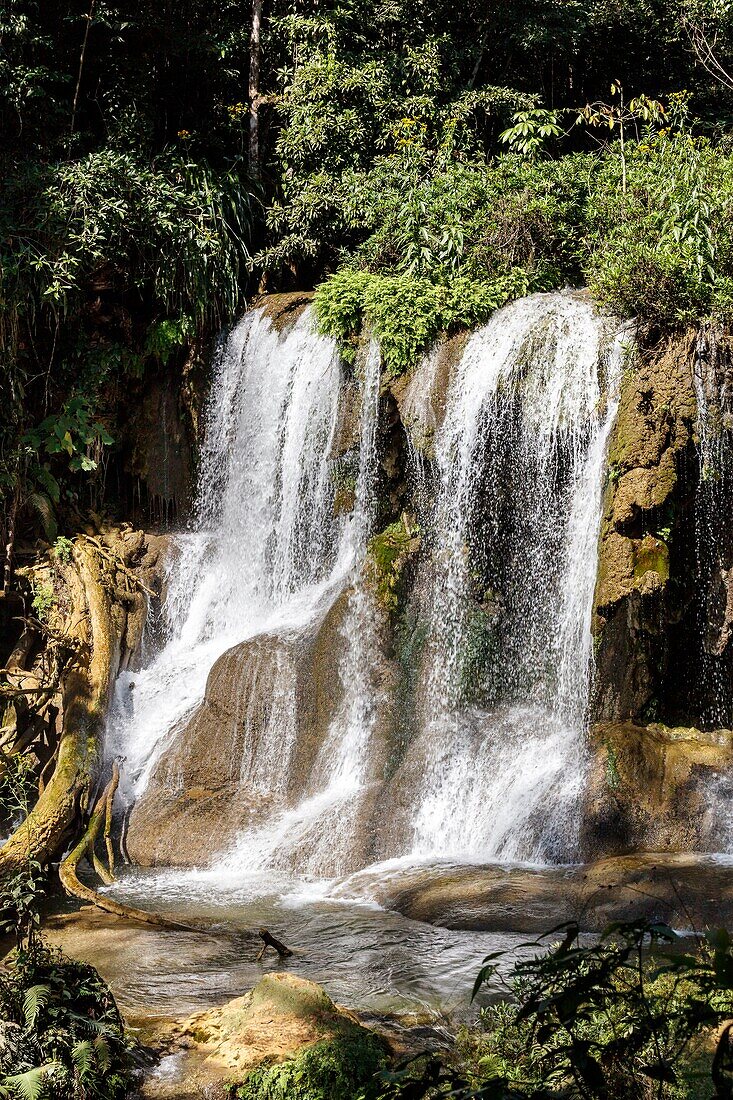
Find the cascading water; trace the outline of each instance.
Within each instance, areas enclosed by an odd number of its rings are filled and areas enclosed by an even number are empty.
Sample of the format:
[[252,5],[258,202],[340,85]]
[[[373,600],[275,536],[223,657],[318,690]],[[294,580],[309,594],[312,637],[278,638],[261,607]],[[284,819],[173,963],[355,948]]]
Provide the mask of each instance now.
[[[210,671],[232,654],[222,697],[237,704],[223,719],[214,699],[213,734],[229,721],[233,729],[220,771],[255,807],[232,844],[221,831],[214,873],[220,881],[273,869],[332,878],[368,864],[371,853],[553,861],[573,856],[578,794],[583,784],[583,737],[590,667],[590,623],[606,442],[614,415],[621,356],[621,340],[582,297],[556,294],[534,296],[507,307],[469,339],[450,385],[446,413],[435,443],[437,478],[421,468],[422,497],[437,483],[435,512],[424,533],[431,597],[428,638],[415,707],[417,733],[395,780],[407,793],[412,839],[407,841],[383,811],[389,723],[375,611],[362,568],[376,513],[377,425],[380,396],[380,352],[373,340],[360,361],[361,405],[354,510],[335,519],[330,463],[340,415],[340,368],[333,344],[313,332],[310,310],[284,335],[259,310],[247,316],[228,339],[216,364],[195,522],[170,569],[167,604],[168,642],[146,668],[120,677],[108,748],[127,757],[128,798],[139,797],[166,760],[192,728],[189,758],[208,752],[194,723]],[[328,616],[326,647],[336,654],[337,681],[327,724],[302,727],[303,655]]]
[[375,651],[373,612],[360,570],[373,520],[377,467],[376,440],[380,382],[380,357],[377,343],[371,340],[363,365],[363,388],[358,472],[353,513],[345,537],[348,547],[347,559],[354,563],[347,606],[340,634],[342,653],[339,672],[344,696],[318,753],[304,798],[258,830],[245,833],[217,865],[224,874],[278,867],[303,873],[336,875],[354,869],[355,824],[370,777],[369,745],[375,721],[377,688],[372,673],[372,656]]
[[[243,639],[273,630],[298,630],[319,614],[339,590],[351,566],[354,552],[351,537],[334,520],[328,457],[337,417],[340,379],[339,360],[332,343],[314,333],[309,310],[282,337],[260,310],[248,314],[227,339],[215,364],[193,531],[181,537],[168,573],[165,613],[168,642],[144,669],[120,676],[108,728],[108,752],[125,756],[128,797],[140,797],[161,754],[203,695],[208,674],[218,656]],[[286,771],[292,733],[290,683],[285,667],[277,682],[266,686],[280,702],[270,715],[275,764]]]
[[422,738],[420,744],[422,778],[414,824],[413,852],[515,860],[565,860],[575,855],[578,797],[583,784],[583,741],[591,657],[590,625],[606,444],[615,413],[622,347],[588,302],[571,295],[536,295],[505,308],[469,340],[449,391],[445,419],[435,443],[438,487],[434,521],[433,589]]
[[733,718],[733,703],[730,690],[730,666],[724,655],[731,633],[733,587],[727,580],[733,565],[733,537],[727,522],[733,503],[733,446],[731,442],[731,425],[733,421],[733,378],[730,371],[720,370],[720,358],[706,333],[700,333],[693,365],[693,380],[697,404],[697,421],[699,478],[695,500],[695,623],[700,652],[690,695],[697,703],[701,724],[708,728],[729,726]]

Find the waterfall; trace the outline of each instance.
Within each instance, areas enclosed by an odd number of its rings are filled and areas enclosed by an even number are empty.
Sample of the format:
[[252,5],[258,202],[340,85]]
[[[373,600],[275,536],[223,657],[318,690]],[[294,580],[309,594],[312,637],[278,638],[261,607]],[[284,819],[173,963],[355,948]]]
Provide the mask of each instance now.
[[694,506],[695,544],[694,564],[695,630],[699,645],[699,663],[690,693],[697,701],[701,725],[706,728],[727,727],[733,720],[730,686],[730,665],[724,654],[729,643],[733,615],[733,555],[728,521],[733,503],[733,452],[730,427],[733,420],[733,379],[730,368],[724,369],[714,339],[703,331],[698,337],[693,367],[693,381],[697,405],[697,425],[699,474]]
[[360,571],[375,511],[377,462],[376,445],[381,363],[378,345],[372,339],[362,364],[363,374],[359,461],[353,515],[346,535],[352,567],[348,602],[340,635],[341,650],[340,671],[343,698],[316,757],[305,797],[259,828],[245,833],[217,865],[222,873],[253,872],[275,867],[306,873],[336,875],[355,869],[357,820],[371,773],[369,748],[376,717],[378,691],[372,669],[373,655],[376,651],[374,612]]
[[[315,334],[309,309],[286,334],[279,334],[263,311],[257,309],[244,317],[221,347],[215,363],[207,412],[196,507],[190,531],[180,536],[168,572],[164,611],[167,642],[144,669],[120,675],[108,727],[107,751],[124,755],[128,799],[141,796],[161,755],[203,696],[208,674],[217,658],[237,642],[270,631],[296,630],[309,622],[338,592],[351,567],[354,551],[349,522],[336,523],[328,457],[336,424],[340,382],[339,361],[333,343]],[[288,747],[294,736],[292,686],[281,660],[275,683],[266,685],[275,700],[270,716],[274,762],[287,766]]]
[[506,307],[469,339],[449,391],[444,422],[436,439],[437,495],[434,512],[433,577],[422,737],[418,748],[421,792],[413,823],[415,852],[516,860],[566,860],[574,857],[578,827],[578,799],[584,779],[584,732],[591,663],[590,620],[595,579],[606,444],[616,409],[622,347],[588,302],[574,295],[536,295]]
[[[622,338],[582,297],[570,294],[536,295],[506,307],[467,341],[450,380],[444,418],[436,433],[434,463],[413,463],[422,502],[435,501],[424,525],[422,574],[427,578],[424,647],[414,679],[412,741],[395,757],[390,679],[375,606],[363,566],[378,512],[380,353],[375,340],[363,346],[357,364],[359,422],[348,427],[348,461],[356,472],[352,513],[335,516],[331,459],[341,447],[345,389],[334,344],[314,333],[310,309],[282,333],[261,310],[254,310],[224,340],[215,363],[194,517],[168,569],[164,646],[142,669],[120,676],[109,727],[108,751],[126,756],[127,800],[139,800],[141,828],[155,831],[160,793],[170,806],[206,773],[201,789],[218,809],[202,825],[214,876],[229,879],[272,870],[333,877],[357,870],[380,856],[432,855],[511,860],[564,860],[575,855],[578,797],[584,781],[584,735],[591,665],[590,628],[606,443],[616,409]],[[145,792],[151,783],[152,815],[146,819]],[[391,802],[392,782],[401,794]]]

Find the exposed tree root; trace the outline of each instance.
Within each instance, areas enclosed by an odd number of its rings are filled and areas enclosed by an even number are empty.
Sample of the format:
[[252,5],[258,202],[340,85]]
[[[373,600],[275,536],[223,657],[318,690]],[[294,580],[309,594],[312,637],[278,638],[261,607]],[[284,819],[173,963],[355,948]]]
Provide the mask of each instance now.
[[[80,881],[77,871],[81,859],[86,855],[91,855],[96,869],[97,862],[94,856],[94,845],[107,818],[108,809],[114,797],[119,778],[119,770],[116,764],[112,778],[99,798],[91,815],[84,835],[59,865],[59,878],[66,893],[87,902],[113,915],[163,928],[191,931],[199,931],[199,929],[170,920],[160,914],[125,905],[103,895]],[[109,882],[114,881],[105,870],[105,877]]]
[[[16,871],[33,859],[45,865],[59,855],[76,821],[79,810],[84,808],[99,762],[99,734],[106,711],[113,677],[116,673],[117,641],[110,600],[103,586],[92,548],[76,543],[74,550],[75,569],[66,569],[66,579],[75,609],[86,606],[88,614],[71,623],[69,633],[78,657],[66,667],[61,690],[63,705],[63,721],[55,769],[33,809],[0,850],[0,874]],[[82,659],[88,653],[88,662]]]

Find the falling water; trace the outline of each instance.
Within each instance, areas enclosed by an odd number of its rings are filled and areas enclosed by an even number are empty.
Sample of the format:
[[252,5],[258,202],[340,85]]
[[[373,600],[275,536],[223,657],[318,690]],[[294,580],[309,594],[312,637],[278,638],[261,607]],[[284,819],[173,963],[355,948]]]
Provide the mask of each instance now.
[[[327,458],[336,424],[340,379],[339,360],[332,343],[314,333],[309,309],[285,335],[279,334],[261,310],[247,314],[223,345],[214,369],[199,480],[198,501],[190,532],[179,537],[177,551],[169,565],[165,609],[167,641],[161,652],[140,671],[120,676],[108,728],[108,751],[126,756],[127,797],[140,797],[161,754],[203,696],[208,673],[218,657],[237,642],[270,631],[298,630],[327,607],[352,567],[353,547],[348,520],[336,525]],[[278,727],[280,760],[286,759],[293,723],[285,721],[292,693],[287,669],[282,667],[270,689],[282,704],[273,709],[270,725]]]
[[690,694],[697,699],[701,724],[708,728],[728,726],[733,719],[729,684],[730,678],[729,663],[723,655],[729,644],[733,617],[733,540],[728,521],[733,503],[733,450],[731,442],[731,426],[733,422],[733,378],[730,370],[723,369],[721,357],[711,336],[703,331],[698,338],[693,367],[693,380],[697,404],[697,421],[699,478],[695,499],[695,600],[696,634],[700,644],[699,663]]
[[[386,704],[375,611],[361,571],[375,518],[380,361],[377,343],[368,344],[359,366],[361,407],[355,503],[350,516],[335,518],[329,464],[339,417],[340,365],[332,343],[314,334],[309,311],[287,333],[279,334],[260,310],[249,314],[226,341],[216,362],[194,521],[168,571],[167,643],[143,670],[120,677],[110,729],[109,750],[127,756],[128,799],[141,796],[166,749],[189,724],[217,658],[243,641],[252,641],[235,672],[237,754],[225,779],[259,796],[262,814],[219,858],[212,871],[224,879],[270,870],[336,876],[364,867],[372,849],[388,856],[469,854],[475,858],[555,860],[573,856],[577,823],[575,809],[583,780],[583,738],[591,660],[590,623],[606,442],[615,411],[622,341],[577,295],[535,295],[502,310],[467,342],[450,387],[445,418],[435,440],[437,502],[424,532],[432,596],[422,686],[415,701],[417,737],[407,755],[413,840],[398,843],[379,801],[385,790],[382,725]],[[297,669],[299,638],[306,642],[333,610],[339,686],[330,723],[320,732],[306,774],[287,784],[299,736]]]
[[531,860],[568,859],[574,855],[578,824],[577,801],[584,779],[584,731],[591,657],[590,625],[606,443],[616,409],[621,347],[588,302],[571,295],[537,295],[506,307],[468,341],[449,394],[445,419],[435,443],[439,483],[435,515],[434,572],[422,754],[422,790],[414,820],[414,852]]
[[363,364],[363,388],[358,473],[353,514],[345,536],[349,548],[348,559],[353,563],[348,603],[340,633],[341,651],[340,670],[343,698],[318,753],[304,798],[257,830],[245,833],[230,852],[226,853],[218,866],[224,874],[278,867],[305,873],[337,875],[355,869],[357,819],[372,770],[369,751],[378,705],[378,690],[373,672],[373,656],[377,650],[373,609],[360,571],[374,515],[377,464],[376,445],[380,381],[380,354],[376,342],[371,340]]

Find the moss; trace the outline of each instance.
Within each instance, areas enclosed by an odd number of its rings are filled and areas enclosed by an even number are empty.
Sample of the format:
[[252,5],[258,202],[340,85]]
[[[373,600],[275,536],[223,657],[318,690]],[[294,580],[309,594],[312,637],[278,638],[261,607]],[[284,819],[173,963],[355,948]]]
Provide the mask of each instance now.
[[378,601],[385,610],[395,612],[399,607],[400,588],[405,567],[409,561],[418,551],[421,545],[420,530],[413,517],[404,512],[400,519],[372,538],[369,544],[366,571],[367,580],[374,588]]
[[376,1075],[387,1065],[387,1053],[385,1044],[379,1037],[356,1026],[353,1031],[333,1038],[320,1041],[302,1050],[294,1057],[280,1064],[259,1066],[243,1083],[229,1086],[229,1095],[235,1100],[353,1100],[357,1095],[369,1100],[379,1095],[380,1089]]
[[487,705],[495,700],[488,698],[491,686],[487,681],[487,670],[492,666],[497,650],[497,632],[500,616],[498,596],[491,590],[486,590],[482,603],[471,603],[467,611],[467,617],[461,645],[460,657],[459,692],[464,705],[482,702]]
[[639,580],[648,573],[656,573],[661,584],[666,584],[669,579],[670,568],[668,547],[662,540],[648,535],[636,547],[634,557],[634,578]]
[[608,787],[612,790],[616,790],[621,784],[621,779],[618,766],[618,757],[615,747],[608,741],[604,741],[604,745],[606,750],[606,780]]

